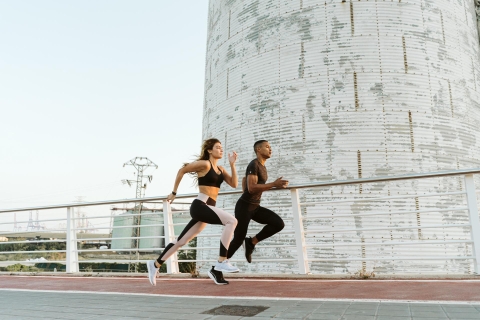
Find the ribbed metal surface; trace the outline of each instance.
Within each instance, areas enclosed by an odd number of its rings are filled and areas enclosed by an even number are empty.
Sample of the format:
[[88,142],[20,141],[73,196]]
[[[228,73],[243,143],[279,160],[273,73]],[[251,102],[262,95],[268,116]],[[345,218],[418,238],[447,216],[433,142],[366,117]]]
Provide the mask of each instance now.
[[113,223],[113,227],[127,227],[125,228],[116,228],[112,229],[112,234],[111,249],[132,249],[132,239],[117,239],[120,238],[127,238],[132,237],[133,232],[134,218],[131,214],[132,212],[131,210],[130,213],[126,213],[115,216]]
[[[163,237],[164,235],[164,227],[160,224],[164,223],[163,213],[157,213],[159,214],[145,215],[141,216],[140,221],[141,226],[140,231],[140,237],[150,237],[154,236]],[[139,241],[139,249],[148,249],[159,248],[164,247],[164,238],[141,238]]]
[[[225,148],[239,152],[238,170],[242,172],[253,157],[252,144],[259,139],[268,139],[273,147],[273,157],[267,163],[270,177],[284,176],[293,183],[378,176],[477,167],[480,163],[480,136],[477,129],[480,125],[480,59],[474,2],[469,0],[365,1],[259,0],[231,1],[211,0],[209,7],[209,28],[207,44],[203,138],[216,137],[222,140]],[[311,190],[311,199],[330,199],[336,196],[360,198],[365,195],[387,195],[428,192],[444,192],[461,187],[462,181],[456,178],[422,180],[412,183],[384,183]],[[379,262],[376,266],[385,272],[428,271],[448,272],[450,267],[445,261],[433,264],[403,261],[398,264]],[[406,200],[385,203],[383,210],[395,211],[399,208],[442,208],[444,204],[433,199],[422,199],[416,204]],[[336,263],[319,262],[318,272],[351,272],[358,268],[358,263],[345,261],[340,267]],[[368,209],[354,203],[330,209],[335,213],[355,213]],[[288,269],[290,265],[264,264],[247,266],[249,271]],[[448,213],[439,213],[434,218],[422,217],[421,223],[449,219],[460,222],[464,219]],[[386,225],[373,218],[354,222],[364,228]],[[307,221],[306,228],[331,227],[332,221]],[[420,237],[412,231],[389,232],[391,238]],[[366,241],[367,235],[352,233],[342,236],[345,241]],[[464,234],[463,228],[452,232],[431,231],[438,237]],[[281,196],[272,194],[265,197],[265,205],[285,200]],[[226,206],[233,206],[236,196],[224,199]],[[469,272],[469,266],[457,264],[459,272]],[[460,251],[454,246],[445,250],[445,255]],[[355,223],[346,218],[338,218],[338,224]],[[406,247],[394,247],[389,253],[402,252]],[[387,252],[383,249],[368,247],[376,254]],[[328,258],[328,251],[318,252]],[[345,251],[347,256],[359,253]],[[263,254],[278,254],[271,251]]]

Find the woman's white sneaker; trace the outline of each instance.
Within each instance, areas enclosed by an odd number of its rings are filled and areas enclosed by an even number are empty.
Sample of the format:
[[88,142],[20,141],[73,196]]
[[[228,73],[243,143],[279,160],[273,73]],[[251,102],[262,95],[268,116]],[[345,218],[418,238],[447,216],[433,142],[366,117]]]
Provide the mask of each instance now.
[[148,276],[150,283],[154,286],[156,286],[156,276],[159,269],[155,267],[155,260],[149,260],[151,261],[147,261],[146,265],[147,265],[148,272]]
[[238,268],[230,264],[229,260],[227,259],[222,262],[218,262],[217,260],[214,270],[229,273],[235,273],[240,271]]

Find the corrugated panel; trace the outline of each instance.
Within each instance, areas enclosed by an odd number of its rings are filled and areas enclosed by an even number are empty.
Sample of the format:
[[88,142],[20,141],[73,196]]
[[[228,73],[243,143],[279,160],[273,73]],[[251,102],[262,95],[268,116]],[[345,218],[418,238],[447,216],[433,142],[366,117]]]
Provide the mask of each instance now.
[[132,239],[115,239],[118,238],[132,237],[133,233],[134,217],[127,213],[126,214],[122,214],[114,217],[113,227],[132,226],[129,228],[121,228],[113,229],[112,236],[111,249],[132,249]]
[[[140,217],[140,223],[142,227],[140,229],[140,237],[164,236],[164,227],[160,225],[164,223],[163,213],[159,213],[156,215],[145,215]],[[164,247],[164,238],[141,238],[139,241],[139,249],[145,249],[160,248]],[[150,226],[155,225],[157,226]]]

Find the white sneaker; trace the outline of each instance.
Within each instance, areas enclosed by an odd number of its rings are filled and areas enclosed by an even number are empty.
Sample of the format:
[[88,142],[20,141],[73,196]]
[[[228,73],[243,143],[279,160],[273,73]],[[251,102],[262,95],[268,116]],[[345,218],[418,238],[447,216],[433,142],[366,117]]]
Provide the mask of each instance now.
[[235,273],[240,271],[238,268],[230,264],[229,260],[227,259],[222,262],[218,262],[217,260],[214,270],[229,273]]
[[150,283],[154,286],[156,286],[156,279],[157,273],[159,269],[155,267],[155,260],[150,260],[152,261],[147,261],[146,265],[147,265],[148,272],[148,276]]

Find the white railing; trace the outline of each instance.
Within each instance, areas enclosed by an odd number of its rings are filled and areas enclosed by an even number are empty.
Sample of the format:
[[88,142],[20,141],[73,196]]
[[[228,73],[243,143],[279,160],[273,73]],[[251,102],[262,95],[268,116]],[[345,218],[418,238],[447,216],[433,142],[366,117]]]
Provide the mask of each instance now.
[[[367,262],[422,260],[420,261],[463,261],[473,266],[472,273],[480,274],[480,225],[474,175],[480,173],[480,169],[472,169],[408,175],[323,182],[289,186],[289,204],[266,205],[279,208],[285,211],[284,220],[288,226],[278,235],[260,248],[295,252],[284,257],[261,258],[254,261],[296,264],[296,269],[299,274],[311,273],[312,264],[333,262],[339,263],[356,261],[362,263],[364,270]],[[175,227],[181,227],[187,223],[174,223],[173,214],[182,213],[189,217],[188,210],[174,212],[164,196],[138,199],[128,199],[0,210],[0,219],[8,214],[38,210],[49,212],[50,218],[40,221],[51,223],[66,223],[62,226],[47,230],[8,231],[0,232],[0,237],[13,238],[33,238],[26,240],[0,242],[0,264],[26,263],[24,259],[4,260],[2,256],[37,254],[50,254],[60,256],[47,261],[65,264],[67,273],[80,272],[79,263],[102,263],[106,262],[127,263],[141,263],[154,258],[161,247],[112,248],[97,250],[79,249],[79,242],[101,242],[106,244],[121,240],[165,239],[165,243],[175,240]],[[128,203],[152,203],[161,207],[156,211],[163,211],[163,221],[146,225],[102,226],[79,226],[78,222],[86,218],[75,216],[74,209],[79,208],[123,204]],[[370,185],[400,181],[420,181],[446,177],[463,177],[463,183],[459,183],[457,190],[445,192],[433,192],[382,196],[352,195],[343,198],[318,196],[320,189],[344,186],[362,186],[361,190]],[[358,205],[413,200],[417,203],[416,208],[396,210],[367,210],[354,213],[348,211],[316,214],[316,211],[325,211],[324,207],[335,207],[353,203]],[[407,239],[369,240],[362,235],[356,243],[352,237],[336,242],[320,241],[324,235],[380,233],[404,232],[409,231],[417,236]],[[345,224],[343,219],[381,219],[385,217],[391,220],[408,215],[416,217],[416,224],[399,225],[396,221],[384,225],[370,224],[338,226],[334,224],[314,222],[336,219]],[[210,262],[216,255],[210,254],[211,260],[198,257],[198,252],[208,252],[219,248],[208,244],[182,248],[182,250],[197,250],[197,260],[179,260],[176,255],[166,262],[168,273],[179,273],[179,262]],[[5,251],[2,246],[15,244],[34,244],[45,245],[66,242],[65,250],[33,250]],[[140,228],[163,228],[165,235],[113,236],[113,230]],[[407,255],[394,254],[382,256],[369,253],[372,248],[390,247],[407,247]],[[451,199],[445,202],[456,206],[430,206],[422,210],[418,205],[419,199],[440,199]],[[456,237],[431,238],[424,236],[429,230],[450,230]],[[427,246],[461,246],[463,252],[457,251],[430,252]],[[220,238],[219,228],[198,235],[203,240]],[[352,250],[333,254],[324,253],[333,246],[340,248],[357,248]],[[96,214],[87,218],[102,221],[110,219],[112,215]],[[133,213],[123,217],[148,216],[158,216],[158,213]],[[220,192],[219,197],[239,195],[241,191]],[[177,195],[176,199],[193,199],[197,194]],[[6,222],[0,222],[0,230],[13,223],[11,219]],[[101,254],[114,253],[114,258],[97,257]],[[127,259],[122,253],[134,253],[136,257]],[[446,215],[446,219],[432,218],[434,214]],[[104,229],[104,234],[87,232]],[[422,219],[434,221],[426,224],[422,223]],[[269,192],[287,192],[283,189]],[[78,255],[88,255],[80,260]],[[26,219],[16,223],[27,223]],[[57,210],[66,210],[59,214]],[[96,257],[87,257],[90,253]]]

